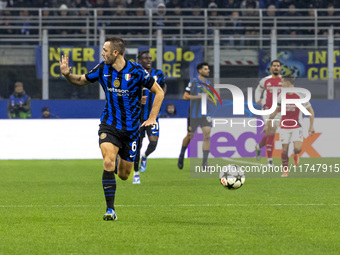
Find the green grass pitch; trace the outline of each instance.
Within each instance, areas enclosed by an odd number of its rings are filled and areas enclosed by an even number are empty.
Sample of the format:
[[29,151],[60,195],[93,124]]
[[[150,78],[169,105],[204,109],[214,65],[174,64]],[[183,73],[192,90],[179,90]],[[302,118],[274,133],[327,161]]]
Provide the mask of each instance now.
[[[177,159],[149,159],[147,171],[141,175],[141,185],[132,185],[132,176],[126,181],[117,180],[116,205],[117,221],[109,222],[103,221],[102,217],[105,212],[105,202],[101,184],[102,160],[42,160],[0,161],[0,254],[240,254],[339,254],[340,248],[340,208],[339,204],[340,178],[246,178],[245,185],[238,190],[231,191],[222,187],[217,178],[190,178],[189,160],[185,161],[184,170],[177,169]],[[338,159],[321,159],[328,164],[335,164]],[[241,159],[249,162],[254,159]]]

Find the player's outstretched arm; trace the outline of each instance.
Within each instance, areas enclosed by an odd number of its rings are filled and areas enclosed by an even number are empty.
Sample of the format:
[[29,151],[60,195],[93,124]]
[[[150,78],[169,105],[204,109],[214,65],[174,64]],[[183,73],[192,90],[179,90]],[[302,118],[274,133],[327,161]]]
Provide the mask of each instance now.
[[142,123],[141,127],[145,126],[149,126],[156,125],[156,119],[158,115],[160,108],[164,98],[164,92],[157,82],[155,82],[151,88],[150,91],[155,94],[155,96],[152,109],[148,119],[143,123]]
[[68,66],[69,60],[69,59],[67,55],[63,56],[62,54],[61,59],[59,59],[60,69],[61,72],[68,82],[74,85],[78,86],[82,86],[86,85],[90,83],[86,78],[85,75],[76,75],[71,73],[72,68]]
[[277,114],[278,114],[281,108],[282,107],[278,106],[273,113],[270,114],[269,119],[274,119]]
[[265,89],[264,84],[264,79],[262,79],[258,85],[255,90],[255,100],[258,105],[262,106],[262,97]]

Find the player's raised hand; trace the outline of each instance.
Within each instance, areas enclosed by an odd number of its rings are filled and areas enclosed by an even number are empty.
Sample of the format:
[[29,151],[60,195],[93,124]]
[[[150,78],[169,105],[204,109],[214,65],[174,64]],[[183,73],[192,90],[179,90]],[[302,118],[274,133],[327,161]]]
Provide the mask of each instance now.
[[61,59],[59,59],[60,69],[61,73],[65,76],[65,75],[69,75],[71,72],[71,70],[72,68],[68,66],[69,60],[68,56],[67,55],[63,56],[62,54]]
[[148,126],[156,125],[157,124],[156,119],[154,119],[148,118],[147,120],[142,123],[141,127]]

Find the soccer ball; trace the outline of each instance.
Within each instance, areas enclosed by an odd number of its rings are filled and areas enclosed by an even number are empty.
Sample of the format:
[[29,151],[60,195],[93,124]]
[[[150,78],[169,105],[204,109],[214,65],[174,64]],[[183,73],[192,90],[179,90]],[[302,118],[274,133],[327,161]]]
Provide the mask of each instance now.
[[220,182],[225,188],[232,190],[238,189],[239,188],[244,184],[245,180],[245,176],[244,172],[239,166],[235,165],[228,165],[224,167],[223,167],[222,171],[221,171],[219,176]]

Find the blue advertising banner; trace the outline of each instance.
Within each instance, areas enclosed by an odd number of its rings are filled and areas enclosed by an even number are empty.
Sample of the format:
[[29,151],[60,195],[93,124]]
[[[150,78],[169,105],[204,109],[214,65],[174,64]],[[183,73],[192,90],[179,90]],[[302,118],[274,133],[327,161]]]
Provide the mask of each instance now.
[[[202,46],[193,46],[185,47],[181,48],[176,46],[164,46],[163,51],[163,64],[162,71],[164,72],[166,79],[179,79],[177,78],[191,79],[197,75],[196,65],[203,61],[203,50]],[[157,59],[157,48],[151,48],[147,46],[139,46],[139,52],[149,50],[152,57],[152,61],[155,62]],[[155,66],[155,63],[152,65]]]
[[[72,67],[72,73],[81,75],[88,72],[99,63],[99,47],[96,46],[92,47],[82,47],[64,46],[59,47],[49,47],[49,79],[57,79],[61,78],[59,66],[59,58],[63,55],[67,55],[69,58],[69,66]],[[35,52],[36,72],[37,78],[42,79],[42,46],[35,46]]]
[[[281,63],[282,65],[283,74],[292,74],[298,78],[308,78],[308,80],[317,80],[319,79],[324,80],[328,80],[328,72],[327,63],[328,59],[327,54],[328,56],[327,50],[303,50],[300,49],[296,50],[284,50],[278,51],[277,58]],[[270,50],[259,50],[259,77],[264,77],[270,74],[269,68],[270,66]],[[340,69],[339,65],[340,61],[340,51],[335,49],[334,54],[334,79],[340,79]]]

